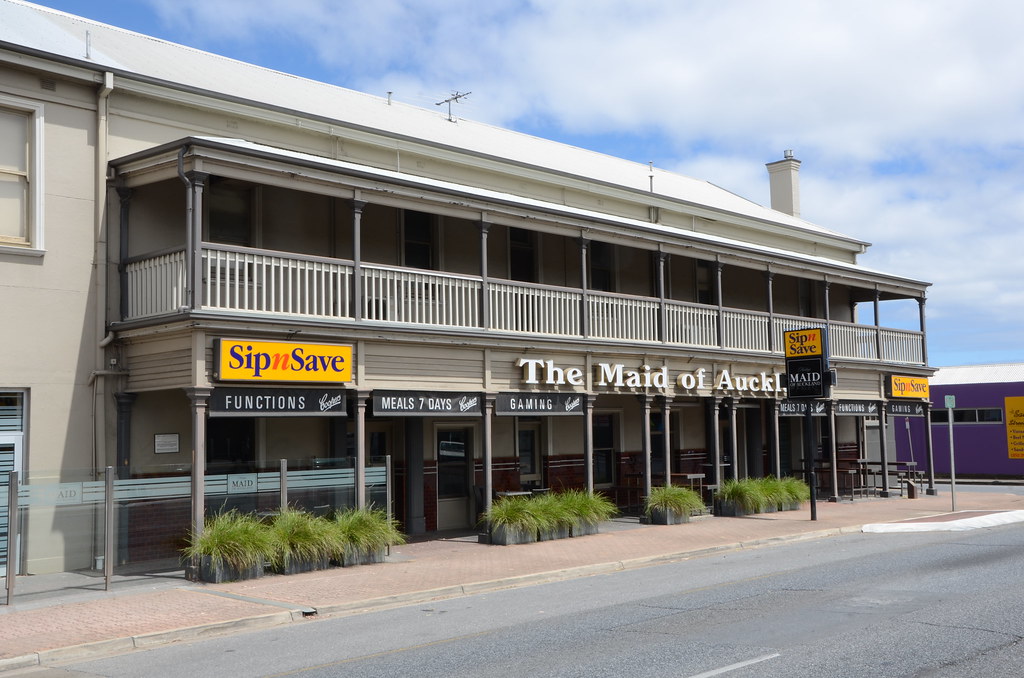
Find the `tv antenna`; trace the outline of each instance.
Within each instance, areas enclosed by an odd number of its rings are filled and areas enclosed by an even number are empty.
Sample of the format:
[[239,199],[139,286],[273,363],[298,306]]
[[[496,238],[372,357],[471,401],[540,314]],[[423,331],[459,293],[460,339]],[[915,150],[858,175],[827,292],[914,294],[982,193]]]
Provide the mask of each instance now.
[[453,102],[459,103],[461,99],[468,97],[472,93],[470,92],[461,93],[457,91],[454,91],[451,96],[439,102],[436,102],[435,105],[439,106],[447,103],[448,120],[451,122],[456,122],[452,115],[451,108],[452,101]]

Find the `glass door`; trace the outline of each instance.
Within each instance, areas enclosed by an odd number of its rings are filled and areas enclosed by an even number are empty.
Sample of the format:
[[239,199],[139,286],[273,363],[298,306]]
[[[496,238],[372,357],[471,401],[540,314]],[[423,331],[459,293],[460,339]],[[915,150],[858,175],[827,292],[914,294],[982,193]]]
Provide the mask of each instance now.
[[616,442],[618,437],[617,414],[613,413],[595,413],[593,421],[593,472],[595,485],[612,485],[615,481],[615,474]]
[[437,530],[463,529],[471,526],[470,498],[472,485],[473,469],[472,428],[445,428],[436,430],[437,476],[438,510],[437,515]]
[[7,576],[8,552],[9,515],[8,513],[9,471],[21,471],[22,440],[22,434],[14,434],[0,433],[0,577]]

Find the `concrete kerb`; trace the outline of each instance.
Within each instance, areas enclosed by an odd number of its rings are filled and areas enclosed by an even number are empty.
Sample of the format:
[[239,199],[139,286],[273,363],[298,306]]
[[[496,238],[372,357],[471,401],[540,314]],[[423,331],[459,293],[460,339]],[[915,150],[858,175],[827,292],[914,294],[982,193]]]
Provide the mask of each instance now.
[[434,601],[572,579],[600,575],[687,560],[722,552],[753,548],[779,543],[812,540],[847,533],[861,531],[859,526],[855,528],[831,528],[810,533],[788,535],[713,546],[704,548],[568,568],[429,590],[324,606],[317,608],[318,616],[337,616],[355,614],[415,603]]
[[323,606],[315,608],[288,604],[289,609],[279,612],[193,626],[48,650],[0,660],[0,672],[36,666],[48,663],[60,663],[111,655],[178,642],[195,640],[231,634],[238,631],[284,625],[309,618],[312,611],[319,617],[351,615],[421,602],[433,601],[634,569],[697,558],[723,552],[754,548],[787,542],[806,541],[844,534],[862,532],[865,525],[851,525],[822,530],[743,541],[697,549],[562,569],[479,582]]
[[226,621],[209,623],[170,630],[92,642],[61,648],[57,648],[4,659],[0,659],[0,672],[42,665],[94,659],[126,653],[138,649],[148,649],[177,642],[196,640],[226,635],[249,629],[269,628],[286,624],[305,618],[301,613],[296,616],[293,612],[285,611]]

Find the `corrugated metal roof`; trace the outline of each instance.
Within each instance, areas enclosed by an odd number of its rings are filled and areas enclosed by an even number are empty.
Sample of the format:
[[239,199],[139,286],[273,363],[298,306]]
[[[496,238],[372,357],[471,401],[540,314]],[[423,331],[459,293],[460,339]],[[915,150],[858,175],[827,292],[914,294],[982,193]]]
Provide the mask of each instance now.
[[933,386],[940,385],[953,385],[1024,382],[1024,363],[1001,363],[997,364],[970,365],[942,367],[929,379],[929,384]]
[[[881,277],[891,280],[893,276],[863,266],[841,262],[819,256],[748,243],[711,234],[688,231],[681,233],[676,229],[655,223],[616,216],[472,186],[398,172],[261,144],[242,139],[196,136],[189,139],[213,147],[227,147],[272,158],[335,169],[341,172],[351,172],[382,179],[452,193],[540,210],[547,212],[596,221],[611,222],[638,230],[663,233],[667,236],[682,235],[687,239],[742,250],[756,249],[757,252],[804,263],[822,265],[867,277]],[[147,155],[148,150],[128,156],[132,158]],[[117,167],[122,159],[113,159],[112,164]]]
[[[464,119],[453,124],[440,112],[397,103],[390,104],[382,98],[256,66],[17,0],[0,0],[0,43],[57,55],[91,68],[133,75],[301,113],[306,115],[458,149],[645,192],[649,190],[649,167],[641,164]],[[657,194],[746,217],[838,238],[858,246],[866,243],[750,201],[707,182],[656,169],[654,183]]]

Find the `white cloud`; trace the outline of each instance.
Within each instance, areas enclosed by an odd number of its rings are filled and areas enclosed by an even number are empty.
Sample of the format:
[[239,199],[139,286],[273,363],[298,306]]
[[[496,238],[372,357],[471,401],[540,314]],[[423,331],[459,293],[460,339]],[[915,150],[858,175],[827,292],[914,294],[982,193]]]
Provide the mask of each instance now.
[[229,45],[247,59],[270,65],[287,56],[316,61],[324,70],[311,76],[380,95],[393,90],[397,99],[429,107],[456,89],[474,94],[452,110],[458,115],[596,146],[601,150],[708,180],[758,202],[768,202],[765,164],[791,148],[802,161],[803,217],[874,244],[863,264],[935,283],[928,300],[932,357],[968,355],[964,318],[989,332],[1000,359],[1024,360],[1020,252],[1024,251],[1024,39],[1024,4],[1016,0],[832,0],[649,0],[641,3],[598,0],[379,0],[372,3],[328,0],[221,0],[150,0],[167,24],[183,34],[178,40],[223,53]]

